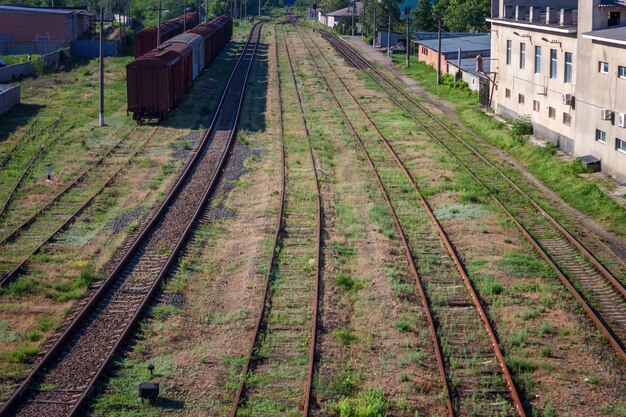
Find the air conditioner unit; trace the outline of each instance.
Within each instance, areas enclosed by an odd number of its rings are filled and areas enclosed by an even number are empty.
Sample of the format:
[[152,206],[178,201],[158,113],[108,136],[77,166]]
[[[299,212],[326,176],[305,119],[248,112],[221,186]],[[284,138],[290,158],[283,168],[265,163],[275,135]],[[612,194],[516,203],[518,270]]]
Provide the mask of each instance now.
[[562,104],[567,105],[571,105],[572,101],[572,95],[568,93],[563,93],[562,96]]
[[611,120],[613,115],[613,113],[611,110],[607,109],[602,109],[601,112],[601,120]]
[[618,122],[618,126],[621,128],[626,128],[626,113],[619,113]]

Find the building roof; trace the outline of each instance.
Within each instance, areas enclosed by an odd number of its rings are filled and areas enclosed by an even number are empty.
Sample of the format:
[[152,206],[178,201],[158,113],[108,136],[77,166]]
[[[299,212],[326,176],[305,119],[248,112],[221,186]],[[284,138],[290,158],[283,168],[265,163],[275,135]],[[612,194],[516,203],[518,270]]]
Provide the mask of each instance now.
[[626,26],[622,26],[605,29],[597,30],[589,32],[583,33],[583,37],[594,40],[599,41],[620,45],[626,46]]
[[[465,72],[469,73],[473,75],[478,75],[476,69],[476,58],[465,58],[461,60],[461,69]],[[483,68],[484,72],[490,72],[490,59],[483,59]],[[450,60],[447,64],[457,67],[458,60]]]
[[21,12],[39,13],[50,14],[62,14],[66,15],[73,14],[77,14],[94,15],[94,14],[85,10],[76,9],[54,8],[45,8],[31,7],[8,5],[0,5],[0,11],[3,10]]
[[[478,36],[469,36],[453,37],[442,39],[442,54],[458,52],[460,46],[463,52],[469,52],[473,51],[477,52],[484,51],[490,51],[491,45],[490,38],[490,34],[486,33]],[[422,45],[432,50],[437,51],[438,49],[438,40],[436,39],[429,40],[415,41],[416,44]]]
[[[340,17],[351,17],[353,12],[353,7],[351,4],[350,6],[331,12],[327,14],[327,16]],[[356,14],[357,16],[363,13],[364,7],[363,3],[361,2],[356,2]]]
[[602,0],[598,6],[602,8],[619,7],[626,7],[626,0]]

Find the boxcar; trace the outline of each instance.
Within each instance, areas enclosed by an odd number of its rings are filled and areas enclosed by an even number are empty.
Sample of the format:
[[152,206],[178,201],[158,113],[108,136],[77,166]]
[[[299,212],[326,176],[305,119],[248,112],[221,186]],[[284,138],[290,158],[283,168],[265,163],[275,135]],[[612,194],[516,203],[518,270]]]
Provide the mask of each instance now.
[[178,43],[190,46],[193,52],[192,57],[192,76],[194,80],[196,79],[205,67],[204,48],[204,39],[199,34],[187,32],[176,36],[163,44],[163,46],[175,43]]
[[161,121],[167,118],[168,112],[174,109],[190,88],[192,83],[192,58],[193,52],[190,46],[180,43],[172,43],[150,52],[132,62],[127,65],[127,79],[128,111],[133,112],[133,119],[140,123],[148,119],[157,119]]
[[[188,30],[198,26],[199,18],[197,12],[189,12],[184,16],[182,15],[176,18],[167,21],[161,24],[161,44],[180,34],[182,34],[185,28]],[[134,47],[135,59],[151,51],[157,47],[157,27],[148,27],[136,33]],[[184,21],[185,17],[187,21],[186,25]]]
[[189,31],[195,33],[203,37],[204,41],[204,47],[205,67],[217,56],[226,43],[230,41],[232,34],[232,19],[227,16],[221,16],[201,25]]

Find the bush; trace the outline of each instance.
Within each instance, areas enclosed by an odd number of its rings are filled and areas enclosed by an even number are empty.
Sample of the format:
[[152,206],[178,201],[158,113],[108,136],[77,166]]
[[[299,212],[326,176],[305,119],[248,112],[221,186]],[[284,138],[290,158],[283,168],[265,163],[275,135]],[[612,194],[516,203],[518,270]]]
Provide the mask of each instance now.
[[522,139],[526,136],[533,134],[533,127],[532,122],[530,116],[523,116],[512,122],[511,131],[514,138],[518,140]]

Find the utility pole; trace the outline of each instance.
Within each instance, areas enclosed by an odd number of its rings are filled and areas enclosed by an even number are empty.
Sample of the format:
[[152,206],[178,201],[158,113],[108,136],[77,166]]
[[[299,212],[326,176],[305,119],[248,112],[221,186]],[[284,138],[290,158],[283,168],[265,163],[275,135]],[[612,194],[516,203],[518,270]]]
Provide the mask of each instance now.
[[372,47],[375,48],[376,46],[376,6],[377,8],[376,3],[374,3],[373,20],[373,36]]
[[187,11],[186,2],[184,2],[183,5],[183,32],[186,32],[187,15]]
[[99,122],[99,126],[103,127],[105,123],[104,116],[104,40],[103,31],[104,27],[103,23],[104,15],[104,9],[103,6],[100,10],[100,40],[99,44],[100,48],[99,66],[100,74],[100,101]]
[[158,3],[158,8],[156,9],[157,13],[158,20],[157,25],[157,49],[160,48],[161,42],[161,10],[162,12],[161,4],[161,0],[159,0]]
[[259,0],[258,3],[258,15],[260,18],[261,14],[261,0]]
[[207,0],[205,0],[205,23],[209,22],[208,21],[208,15],[209,7],[208,9],[209,1]]
[[388,19],[388,27],[387,46],[387,56],[391,58],[390,41],[391,23],[391,10],[389,10]]
[[438,58],[437,67],[437,85],[441,85],[441,42],[442,44],[441,35],[441,17],[439,17],[438,20],[438,55],[437,60]]
[[410,30],[410,8],[406,7],[405,9],[406,19],[406,68],[410,67],[410,51],[411,47]]
[[355,34],[355,16],[356,4],[355,0],[351,0],[351,5],[352,23],[352,27],[351,34],[353,38]]

